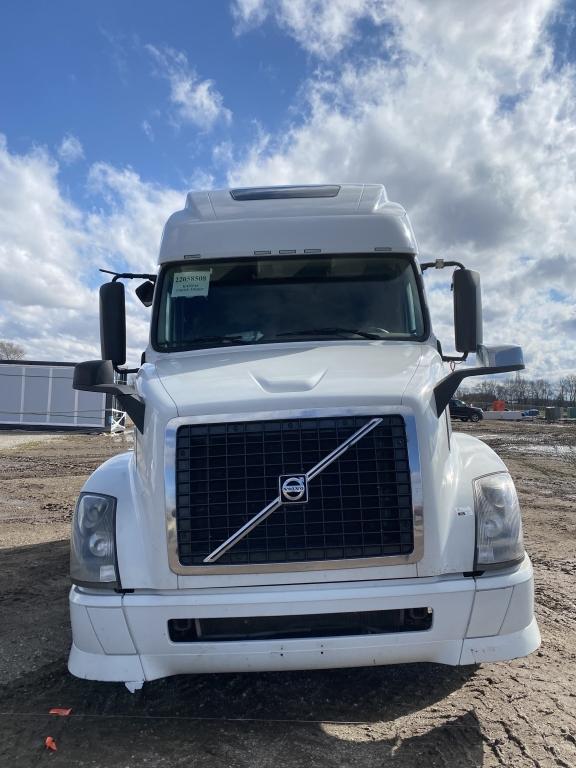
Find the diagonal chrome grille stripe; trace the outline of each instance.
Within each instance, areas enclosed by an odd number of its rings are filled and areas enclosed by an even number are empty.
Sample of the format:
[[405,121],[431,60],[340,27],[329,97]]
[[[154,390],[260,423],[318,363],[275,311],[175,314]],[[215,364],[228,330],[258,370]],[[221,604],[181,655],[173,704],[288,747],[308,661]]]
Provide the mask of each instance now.
[[[245,537],[258,525],[282,505],[282,499],[278,496],[220,545],[204,559],[203,563],[213,563]],[[306,472],[306,478],[309,482],[346,452],[350,448],[382,422],[383,418],[373,418],[312,468]]]

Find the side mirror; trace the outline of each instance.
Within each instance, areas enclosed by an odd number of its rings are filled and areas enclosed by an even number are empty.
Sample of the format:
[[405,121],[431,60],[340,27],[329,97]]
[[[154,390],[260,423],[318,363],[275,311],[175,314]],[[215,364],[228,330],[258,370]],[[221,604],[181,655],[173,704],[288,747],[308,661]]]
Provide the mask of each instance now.
[[455,341],[456,351],[463,353],[469,353],[476,352],[483,340],[482,319],[482,310],[480,276],[478,272],[466,269],[456,269],[453,274],[453,280],[452,284],[453,290]]
[[100,324],[101,352],[103,360],[110,360],[115,367],[122,365],[126,362],[126,331],[125,308],[125,293],[123,284],[117,281],[103,284],[100,288]]
[[148,280],[138,286],[135,290],[137,296],[144,306],[149,307],[152,305],[155,286],[153,282]]

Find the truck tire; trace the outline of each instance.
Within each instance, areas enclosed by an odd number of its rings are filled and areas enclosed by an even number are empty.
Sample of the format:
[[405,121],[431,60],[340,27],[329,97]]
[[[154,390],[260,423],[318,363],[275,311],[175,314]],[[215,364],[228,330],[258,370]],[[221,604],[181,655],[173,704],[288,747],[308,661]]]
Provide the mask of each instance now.
[[478,414],[474,414],[470,417],[470,421],[476,423],[480,421],[480,415]]

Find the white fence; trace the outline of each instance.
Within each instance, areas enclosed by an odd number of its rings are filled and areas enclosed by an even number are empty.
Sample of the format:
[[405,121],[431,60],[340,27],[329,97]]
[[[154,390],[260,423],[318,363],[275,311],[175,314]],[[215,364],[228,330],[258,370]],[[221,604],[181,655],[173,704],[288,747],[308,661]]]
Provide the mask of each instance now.
[[72,386],[74,363],[23,361],[0,361],[0,427],[20,429],[45,427],[79,429],[92,428],[105,430],[110,428],[112,413],[112,397],[96,393],[74,390]]

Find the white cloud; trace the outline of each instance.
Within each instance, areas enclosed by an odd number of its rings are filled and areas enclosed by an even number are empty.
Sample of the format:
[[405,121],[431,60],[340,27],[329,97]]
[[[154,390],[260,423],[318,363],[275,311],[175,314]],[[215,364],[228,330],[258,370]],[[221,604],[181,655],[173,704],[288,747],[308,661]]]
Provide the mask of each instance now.
[[[99,267],[154,271],[162,227],[169,214],[183,205],[184,191],[178,192],[145,182],[129,169],[120,170],[105,164],[96,164],[90,169],[89,190],[99,207],[86,214],[64,197],[59,183],[57,162],[44,150],[36,150],[24,155],[10,153],[4,137],[0,135],[0,337],[23,344],[29,359],[81,360],[99,356],[97,286],[105,279],[98,272]],[[147,342],[149,312],[134,298],[133,285],[127,288],[128,337],[131,348],[131,361],[136,363]]]
[[66,164],[71,164],[83,158],[84,156],[83,146],[78,138],[72,135],[68,134],[63,139],[57,151],[58,156],[61,161]]
[[[479,4],[439,0],[432,5],[421,0],[379,3],[393,32],[384,56],[355,63],[340,59],[332,71],[325,65],[304,87],[305,100],[299,119],[280,135],[261,135],[229,172],[230,185],[353,181],[384,182],[392,199],[399,200],[409,210],[424,258],[440,256],[460,260],[482,272],[486,313],[485,338],[492,343],[506,341],[523,343],[532,373],[551,375],[575,370],[576,281],[570,279],[568,265],[576,263],[576,91],[574,69],[553,69],[552,45],[546,25],[556,5],[550,0],[532,0],[519,6],[513,0]],[[435,329],[447,347],[452,335],[448,275],[426,277],[431,286],[444,285],[430,292]],[[298,4],[302,30],[316,26],[317,4]],[[252,19],[262,20],[264,11],[279,14],[285,5],[278,3],[252,3]],[[569,295],[568,302],[551,301],[549,292],[552,287]],[[310,40],[293,25],[288,30],[310,51]]]
[[141,124],[142,130],[150,142],[154,142],[155,138],[155,135],[151,125],[148,120],[143,120]]
[[[375,3],[333,3],[334,14],[343,13],[335,28],[348,31],[330,35],[340,47],[349,43],[365,19],[376,21],[388,35],[381,57],[328,61],[302,86],[303,98],[293,122],[275,134],[259,126],[253,144],[243,150],[229,141],[215,145],[212,160],[234,185],[361,181],[385,183],[391,196],[405,205],[412,219],[425,261],[440,256],[462,261],[483,274],[486,342],[519,342],[525,347],[529,364],[528,375],[555,377],[574,370],[576,359],[576,178],[576,80],[573,68],[554,69],[547,22],[556,7],[552,0],[528,0],[520,7],[514,0],[480,4],[438,0],[432,5],[421,0],[378,3],[382,15],[371,17]],[[169,213],[183,206],[184,192],[145,182],[134,170],[98,163],[90,167],[87,190],[92,209],[85,213],[62,193],[56,159],[41,149],[17,156],[0,139],[0,337],[24,344],[31,357],[81,360],[98,354],[97,285],[101,282],[97,267],[126,267],[142,272],[153,269],[162,226]],[[185,121],[186,97],[199,83],[182,54],[157,50],[156,64],[168,78],[178,120]],[[435,330],[446,348],[452,337],[451,304],[447,273],[426,276]],[[146,343],[148,312],[128,299],[133,363]],[[296,2],[302,29],[315,26],[319,35],[318,5]],[[254,0],[245,20],[259,24],[274,5]],[[214,183],[208,169],[198,168],[189,186],[210,186]],[[220,97],[210,120],[228,119]],[[343,7],[368,9],[364,16],[347,14]],[[310,52],[311,44],[303,32],[298,41]],[[283,27],[293,35],[297,25]]]
[[98,163],[92,166],[89,176],[89,188],[92,193],[100,195],[106,202],[106,210],[88,214],[85,226],[99,253],[99,258],[106,258],[107,262],[117,264],[120,257],[133,271],[150,271],[155,269],[163,225],[170,214],[184,205],[185,191],[177,191],[142,181],[136,172],[130,169],[118,169],[106,163]]
[[358,36],[358,23],[363,20],[368,20],[378,27],[388,18],[387,7],[388,3],[383,0],[233,0],[232,12],[235,19],[237,32],[242,33],[260,25],[270,18],[295,39],[308,51],[322,58],[328,58],[335,55]]
[[217,121],[230,122],[232,117],[231,111],[224,106],[223,97],[215,87],[214,81],[208,79],[201,80],[195,70],[191,67],[185,54],[168,47],[162,48],[147,44],[146,49],[153,58],[158,69],[158,74],[169,82],[170,88],[170,99],[175,107],[175,122],[179,125],[183,123],[190,123],[204,130],[210,130]]

